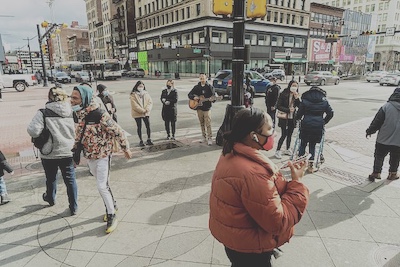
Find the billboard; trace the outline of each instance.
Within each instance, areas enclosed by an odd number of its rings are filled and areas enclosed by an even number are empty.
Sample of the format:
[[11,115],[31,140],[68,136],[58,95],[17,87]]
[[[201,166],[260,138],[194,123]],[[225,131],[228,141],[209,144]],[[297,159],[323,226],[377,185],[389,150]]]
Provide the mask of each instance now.
[[332,46],[332,43],[325,43],[325,40],[324,40],[315,39],[311,40],[311,56],[310,61],[313,62],[327,62],[330,58],[330,54]]

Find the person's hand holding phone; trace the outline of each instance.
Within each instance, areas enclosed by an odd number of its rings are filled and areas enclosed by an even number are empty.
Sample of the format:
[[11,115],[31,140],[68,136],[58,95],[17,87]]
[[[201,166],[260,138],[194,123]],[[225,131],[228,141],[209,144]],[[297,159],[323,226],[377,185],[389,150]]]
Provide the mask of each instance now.
[[304,161],[298,162],[297,163],[289,162],[288,165],[291,171],[291,175],[292,181],[297,181],[301,179],[304,175],[308,164],[308,160],[306,158]]

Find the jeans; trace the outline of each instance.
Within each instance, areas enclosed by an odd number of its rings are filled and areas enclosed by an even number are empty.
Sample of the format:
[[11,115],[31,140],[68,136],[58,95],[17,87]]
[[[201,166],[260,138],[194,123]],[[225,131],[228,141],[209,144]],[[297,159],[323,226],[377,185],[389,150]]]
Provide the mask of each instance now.
[[72,157],[67,158],[53,159],[42,159],[42,164],[45,171],[46,179],[46,192],[47,198],[50,202],[54,202],[56,197],[57,185],[57,174],[59,168],[61,171],[64,182],[67,188],[67,192],[69,204],[70,211],[76,211],[78,207],[77,202],[77,186],[76,179],[75,170]]
[[385,145],[378,143],[376,143],[375,147],[373,172],[376,173],[381,173],[384,160],[384,159],[390,152],[389,165],[389,172],[397,172],[399,166],[400,156],[400,147],[396,146]]
[[309,141],[305,140],[302,139],[300,144],[299,151],[299,156],[303,156],[305,154],[305,150],[308,142],[309,145],[309,153],[311,154],[310,161],[314,160],[316,144],[316,142]]
[[225,247],[225,250],[227,255],[229,259],[232,264],[231,267],[270,267],[272,266],[271,261],[271,257],[273,254],[272,252],[256,253],[244,253],[235,251]]
[[100,194],[106,207],[106,214],[115,214],[116,203],[112,194],[111,189],[109,185],[109,173],[111,162],[111,157],[107,155],[107,157],[99,159],[88,159],[89,168],[91,172],[95,177],[97,181],[97,187]]
[[5,181],[3,176],[1,176],[0,179],[0,195],[2,196],[7,195],[7,191]]

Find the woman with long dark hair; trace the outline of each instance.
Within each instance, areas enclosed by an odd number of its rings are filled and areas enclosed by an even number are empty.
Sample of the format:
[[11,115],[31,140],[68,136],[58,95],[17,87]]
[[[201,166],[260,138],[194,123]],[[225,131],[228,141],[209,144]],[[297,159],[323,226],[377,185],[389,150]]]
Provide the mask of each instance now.
[[[178,96],[177,91],[174,86],[174,81],[172,80],[167,80],[165,89],[163,88],[160,99],[162,104],[163,104],[162,111],[162,119],[163,119],[165,123],[165,127],[167,134],[167,139],[170,140],[175,140],[176,123],[177,117],[177,106]],[[172,131],[172,138],[171,135],[171,129]]]
[[151,98],[148,92],[146,91],[144,83],[142,81],[138,81],[133,88],[130,95],[131,109],[131,116],[135,119],[137,126],[137,133],[140,140],[139,146],[145,146],[142,137],[142,119],[146,127],[147,133],[148,138],[146,144],[149,145],[153,145],[151,138],[150,122],[149,117],[152,109],[153,103]]
[[293,233],[294,225],[299,222],[305,210],[309,197],[308,189],[301,181],[306,166],[306,162],[295,164],[289,163],[292,180],[288,182],[273,162],[259,150],[272,150],[274,143],[274,131],[271,117],[265,111],[255,108],[240,110],[233,119],[232,130],[224,135],[225,144],[212,178],[212,185],[210,197],[210,210],[209,227],[213,236],[225,246],[226,253],[233,266],[242,267],[271,266],[271,257],[275,249],[289,241]]
[[277,104],[277,117],[279,120],[278,126],[281,128],[281,137],[280,137],[275,155],[276,158],[281,159],[282,157],[281,148],[286,138],[286,150],[283,154],[291,156],[292,152],[290,148],[291,144],[291,140],[294,129],[296,125],[296,109],[300,104],[298,89],[298,83],[293,80],[289,82],[288,87],[283,90],[279,96]]

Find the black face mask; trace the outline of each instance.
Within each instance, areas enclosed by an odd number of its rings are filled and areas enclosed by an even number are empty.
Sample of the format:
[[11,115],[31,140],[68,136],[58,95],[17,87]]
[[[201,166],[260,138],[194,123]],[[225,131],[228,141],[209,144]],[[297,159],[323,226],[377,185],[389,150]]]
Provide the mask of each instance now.
[[167,85],[167,88],[170,89],[171,89],[171,85]]

